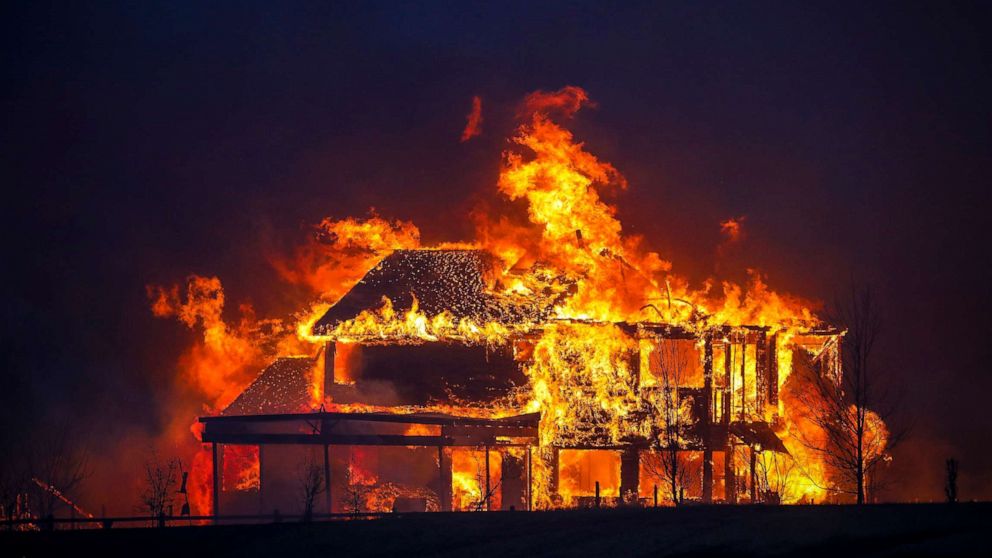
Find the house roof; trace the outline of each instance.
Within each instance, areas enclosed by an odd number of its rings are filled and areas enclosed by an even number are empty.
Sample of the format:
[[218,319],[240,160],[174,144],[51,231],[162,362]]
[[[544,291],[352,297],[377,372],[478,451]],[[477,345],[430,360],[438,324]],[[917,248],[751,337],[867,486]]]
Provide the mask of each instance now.
[[478,322],[497,321],[503,323],[517,323],[527,319],[538,319],[547,312],[547,308],[539,308],[532,304],[516,303],[494,293],[491,287],[495,284],[495,259],[486,251],[469,249],[450,249],[446,250],[398,250],[389,255],[370,271],[313,325],[314,334],[327,334],[339,323],[355,318],[362,312],[379,308],[384,297],[388,298],[397,312],[404,312],[412,308],[415,296],[421,312],[432,317],[447,310],[458,320],[468,318]]
[[221,416],[287,413],[309,410],[311,399],[311,388],[314,360],[309,357],[280,357],[263,370],[259,375],[237,398],[221,412]]
[[763,422],[750,422],[748,423],[738,422],[731,424],[729,428],[730,432],[739,438],[746,444],[753,446],[759,446],[764,450],[768,450],[780,453],[790,454],[783,442],[767,423]]

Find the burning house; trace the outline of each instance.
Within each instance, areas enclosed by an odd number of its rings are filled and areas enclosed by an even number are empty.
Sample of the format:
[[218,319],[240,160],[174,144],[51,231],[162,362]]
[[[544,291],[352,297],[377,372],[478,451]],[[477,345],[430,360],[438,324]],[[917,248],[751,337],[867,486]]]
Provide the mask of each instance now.
[[[604,202],[599,191],[627,187],[621,173],[585,150],[557,120],[568,120],[588,99],[583,89],[568,87],[557,92],[529,94],[520,107],[521,122],[500,172],[498,187],[512,213],[481,215],[476,242],[423,246],[413,224],[372,218],[322,221],[313,242],[278,269],[286,280],[312,289],[320,301],[286,328],[246,321],[236,327],[222,320],[223,293],[217,278],[193,278],[183,302],[176,287],[151,289],[154,313],[203,327],[205,341],[186,357],[187,375],[217,395],[210,413],[193,428],[206,450],[193,463],[198,509],[227,513],[428,510],[541,509],[578,506],[689,502],[790,502],[826,499],[831,470],[807,442],[823,435],[804,420],[805,383],[811,377],[840,382],[840,331],[825,326],[802,300],[773,292],[756,273],[746,286],[712,280],[698,286],[673,273],[669,262],[642,246],[643,238],[624,235],[614,207]],[[229,370],[257,370],[268,356],[277,356],[253,381],[235,381]],[[738,239],[739,223],[723,223],[723,231]]]
[[[784,341],[772,327],[742,324],[694,328],[657,321],[605,322],[556,318],[552,309],[570,289],[534,301],[499,295],[506,290],[494,268],[495,258],[481,250],[398,250],[386,257],[310,327],[324,344],[318,358],[283,358],[270,365],[220,416],[204,417],[203,441],[213,444],[215,509],[295,509],[300,463],[311,463],[332,481],[322,489],[326,511],[410,509],[529,509],[552,506],[592,505],[593,501],[634,503],[674,484],[662,478],[677,463],[693,472],[675,483],[681,493],[672,497],[706,502],[777,501],[781,495],[759,479],[759,455],[790,452],[780,436],[784,428],[779,396]],[[787,352],[802,351],[804,359],[790,359],[789,366],[816,366],[821,374],[838,375],[838,331],[818,330],[791,337]],[[327,408],[300,412],[315,398],[332,402]],[[226,467],[224,459],[235,459],[236,467]],[[675,461],[657,457],[671,451]],[[648,455],[661,467],[643,462]]]

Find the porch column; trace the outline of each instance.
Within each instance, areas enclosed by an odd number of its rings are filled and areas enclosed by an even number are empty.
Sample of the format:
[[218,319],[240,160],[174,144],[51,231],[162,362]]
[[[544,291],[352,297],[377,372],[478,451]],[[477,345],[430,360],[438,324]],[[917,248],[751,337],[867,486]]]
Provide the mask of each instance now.
[[770,335],[767,343],[768,357],[769,362],[768,367],[769,376],[768,385],[768,401],[770,405],[778,406],[778,367],[777,344],[778,334]]
[[711,336],[707,333],[704,344],[704,417],[702,417],[703,450],[702,477],[702,502],[708,504],[712,503],[713,481],[713,457],[711,443],[711,426],[713,414],[713,349]]
[[757,497],[756,482],[757,478],[756,469],[756,452],[754,447],[750,445],[750,495],[751,503],[757,503]]
[[488,445],[485,448],[485,501],[486,511],[491,511],[491,500],[490,477],[490,449]]
[[559,489],[559,448],[555,447],[550,447],[546,449],[546,456],[547,464],[550,469],[551,475],[549,489],[551,493],[550,496],[557,496]]
[[218,450],[218,445],[215,441],[211,443],[212,449],[212,510],[214,518],[213,523],[218,524],[219,522],[217,518],[220,514],[219,504],[220,498],[220,472]]
[[526,447],[527,485],[527,511],[532,511],[533,502],[532,493],[533,488],[532,477],[532,449],[529,445]]
[[765,406],[768,400],[769,388],[768,359],[767,340],[766,331],[761,331],[757,333],[756,350],[756,379],[757,383],[755,391],[756,393],[756,407],[755,411],[759,417],[764,416]]
[[335,366],[336,344],[335,340],[330,340],[325,344],[324,357],[324,379],[323,394],[325,398],[330,391],[335,382],[334,371]]
[[451,458],[445,459],[445,450],[443,446],[438,446],[439,482],[439,487],[440,511],[444,512],[448,512],[452,511],[452,498],[451,494],[452,474],[452,462]]

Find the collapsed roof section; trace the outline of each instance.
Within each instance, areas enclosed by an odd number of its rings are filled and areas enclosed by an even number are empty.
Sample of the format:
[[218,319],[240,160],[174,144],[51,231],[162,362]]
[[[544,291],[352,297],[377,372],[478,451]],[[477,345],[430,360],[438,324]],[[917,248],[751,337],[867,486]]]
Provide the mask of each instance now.
[[[468,330],[475,331],[487,324],[502,326],[504,331],[531,332],[556,319],[553,308],[575,292],[575,280],[538,265],[522,274],[499,271],[497,258],[483,249],[404,249],[394,251],[374,267],[312,326],[311,333],[319,337],[371,340],[377,342],[412,338],[408,330],[391,331],[381,327],[388,319],[367,329],[350,327],[389,306],[393,315],[401,316],[412,310],[430,320],[440,316],[447,318],[447,330],[435,332],[433,336],[414,333],[422,340],[450,339],[464,341],[469,337],[459,326],[459,322],[469,322]],[[700,332],[693,326],[647,321],[633,323],[615,323],[637,337],[660,335],[667,338],[697,338]],[[801,338],[807,350],[842,335],[843,331],[827,328],[806,331]],[[758,333],[770,331],[773,327],[742,324],[712,324],[704,327],[723,335],[733,331]],[[526,285],[521,289],[507,289],[503,281]]]
[[506,325],[544,321],[549,317],[554,302],[545,297],[533,297],[527,300],[496,293],[498,279],[495,259],[487,251],[471,249],[445,249],[441,250],[398,250],[389,255],[370,271],[314,324],[312,331],[315,335],[331,335],[337,325],[382,307],[384,299],[388,299],[397,313],[407,312],[416,304],[424,315],[432,317],[448,311],[455,320],[469,319],[476,323],[495,322]]
[[315,360],[309,357],[281,357],[265,368],[251,384],[229,405],[221,412],[222,416],[256,415],[261,414],[292,413],[309,410],[312,398],[311,391]]

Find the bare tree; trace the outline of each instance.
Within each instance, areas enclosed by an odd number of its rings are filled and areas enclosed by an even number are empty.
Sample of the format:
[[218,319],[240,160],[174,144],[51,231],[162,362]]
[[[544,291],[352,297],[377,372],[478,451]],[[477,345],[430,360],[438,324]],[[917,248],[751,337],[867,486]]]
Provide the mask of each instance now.
[[662,423],[655,425],[655,434],[652,438],[652,445],[656,451],[646,455],[645,466],[651,473],[663,479],[666,483],[672,502],[677,505],[682,502],[685,489],[694,479],[695,473],[684,453],[688,446],[688,440],[692,424],[689,402],[680,396],[680,389],[686,381],[694,355],[687,341],[668,339],[661,339],[657,345],[658,357],[658,379],[661,385],[654,401],[658,416],[662,419]]
[[161,518],[172,514],[173,503],[176,495],[180,472],[180,465],[179,460],[174,458],[161,461],[154,449],[145,464],[146,482],[144,490],[141,495],[142,511],[147,511],[151,517]]
[[[684,451],[677,453],[674,458],[675,462],[674,467],[672,452],[664,450],[641,453],[641,463],[645,472],[653,477],[663,479],[668,497],[672,499],[673,504],[678,505],[684,503],[686,488],[700,483],[701,464],[698,460],[694,460]],[[672,473],[676,475],[674,492],[672,486]]]
[[500,487],[501,482],[487,482],[487,471],[484,460],[485,451],[484,449],[472,454],[476,465],[476,482],[479,487],[479,498],[472,503],[472,509],[475,511],[483,511],[487,509],[492,497],[496,494]]
[[354,473],[350,464],[345,471],[345,494],[344,507],[346,512],[355,515],[363,512],[366,499],[371,491],[372,487],[361,482]]
[[24,466],[23,462],[15,457],[12,452],[5,456],[0,464],[0,519],[21,519],[27,512],[27,494],[31,485],[31,476]]
[[830,317],[835,325],[846,329],[841,349],[842,368],[837,377],[810,369],[805,372],[808,389],[802,391],[798,398],[803,405],[803,419],[814,427],[815,436],[801,434],[797,437],[803,445],[821,455],[834,476],[831,488],[838,492],[854,495],[859,505],[874,497],[880,467],[888,458],[887,452],[899,437],[889,432],[885,424],[895,411],[892,394],[881,381],[884,369],[875,362],[875,347],[882,329],[881,311],[872,288],[852,284],[847,295],[838,297]]
[[758,484],[762,493],[761,500],[769,503],[781,502],[788,496],[785,492],[796,470],[796,462],[790,455],[772,451],[764,451],[756,461],[758,468]]
[[319,494],[325,490],[325,482],[322,464],[318,463],[309,452],[300,467],[299,476],[300,495],[303,503],[304,511],[303,518],[305,522],[311,522],[313,515],[314,501]]

